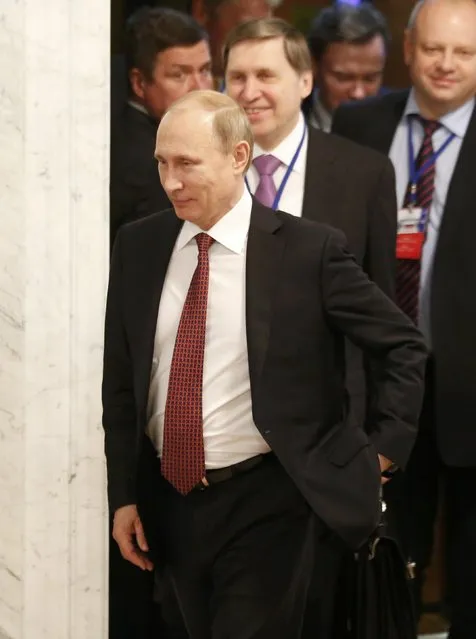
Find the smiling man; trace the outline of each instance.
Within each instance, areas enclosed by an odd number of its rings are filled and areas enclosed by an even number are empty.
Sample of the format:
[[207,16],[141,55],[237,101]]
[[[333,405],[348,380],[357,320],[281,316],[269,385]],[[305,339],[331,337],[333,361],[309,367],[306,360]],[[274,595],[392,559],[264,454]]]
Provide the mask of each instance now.
[[412,79],[413,89],[338,109],[333,130],[354,140],[389,154],[396,169],[401,231],[398,239],[397,300],[424,332],[432,353],[428,369],[427,389],[419,438],[398,495],[391,495],[399,486],[394,485],[388,496],[400,521],[407,550],[417,567],[416,592],[419,603],[424,574],[432,554],[433,534],[440,486],[445,490],[445,516],[448,565],[447,572],[451,617],[451,638],[471,639],[476,636],[476,450],[475,412],[476,342],[473,329],[476,324],[476,261],[473,256],[476,232],[474,167],[476,163],[476,116],[474,108],[476,88],[476,2],[472,0],[427,0],[417,4],[410,18],[405,37],[405,58]]
[[[305,38],[295,27],[277,18],[250,21],[236,27],[227,40],[224,51],[226,90],[243,108],[248,116],[255,140],[252,165],[247,173],[247,187],[255,197],[268,207],[281,209],[295,216],[327,223],[343,231],[358,262],[372,279],[391,297],[394,291],[395,263],[394,248],[396,233],[396,204],[393,169],[387,158],[344,140],[306,126],[301,110],[301,102],[312,90],[312,70],[310,54]],[[354,351],[349,356],[349,390],[357,421],[364,422],[365,376],[360,354]]]
[[[329,224],[345,233],[352,253],[369,276],[391,298],[394,293],[395,272],[396,202],[393,168],[388,158],[346,140],[307,126],[301,110],[302,102],[312,91],[312,62],[306,39],[295,27],[276,17],[253,21],[237,26],[227,39],[224,50],[226,90],[243,108],[248,116],[255,140],[252,165],[247,173],[247,187],[258,200],[270,208],[278,208],[298,217]],[[370,368],[361,351],[352,344],[348,344],[346,373],[351,421],[371,431],[375,426],[367,419]],[[325,636],[322,621],[323,614],[330,626],[332,619],[332,579],[337,571],[332,568],[328,583],[329,600],[314,602],[309,609],[322,611],[318,630],[310,617],[306,624],[306,637]],[[394,460],[393,444],[387,441],[389,447],[380,451],[387,458]],[[320,564],[316,569],[317,581],[322,577],[325,568]],[[318,588],[316,597],[323,597]]]

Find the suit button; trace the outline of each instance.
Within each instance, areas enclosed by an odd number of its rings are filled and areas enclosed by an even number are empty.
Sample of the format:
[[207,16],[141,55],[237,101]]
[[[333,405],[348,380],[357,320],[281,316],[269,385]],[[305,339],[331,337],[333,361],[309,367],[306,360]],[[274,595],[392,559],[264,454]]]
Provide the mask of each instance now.
[[268,430],[264,430],[264,434],[267,435],[271,433],[271,430],[267,429]]

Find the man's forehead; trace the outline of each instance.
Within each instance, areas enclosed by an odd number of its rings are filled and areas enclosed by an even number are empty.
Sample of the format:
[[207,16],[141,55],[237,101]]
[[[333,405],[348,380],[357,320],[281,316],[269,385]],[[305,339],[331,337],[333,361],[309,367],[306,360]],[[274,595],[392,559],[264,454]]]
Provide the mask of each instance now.
[[210,59],[210,50],[207,40],[203,40],[191,46],[173,46],[158,54],[158,61],[166,62],[170,64],[189,65],[202,64]]
[[[229,54],[229,64],[239,66],[245,63],[247,67],[252,66],[257,68],[263,66],[269,66],[271,64],[281,64],[282,60],[277,57],[277,51],[282,52],[283,57],[285,57],[284,44],[284,40],[281,36],[259,40],[246,40],[238,43],[231,48]],[[266,64],[263,65],[262,54],[268,51],[271,55],[266,60]],[[261,53],[257,57],[257,49]]]
[[191,100],[177,108],[173,108],[165,115],[160,124],[157,135],[158,140],[167,137],[167,139],[180,139],[185,138],[191,133],[195,135],[201,133],[208,134],[211,129],[213,121],[213,113],[206,111],[198,104]]
[[376,41],[368,41],[370,42],[360,44],[354,43],[332,43],[328,48],[324,57],[335,66],[346,65],[381,65],[385,56],[385,50],[384,45],[380,46]]

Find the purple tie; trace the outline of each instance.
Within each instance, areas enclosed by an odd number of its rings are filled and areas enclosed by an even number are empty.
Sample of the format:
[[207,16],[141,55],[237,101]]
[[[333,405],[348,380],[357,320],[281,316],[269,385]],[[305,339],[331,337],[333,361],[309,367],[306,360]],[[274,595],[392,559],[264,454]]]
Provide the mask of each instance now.
[[276,194],[276,189],[273,178],[273,175],[281,164],[280,160],[272,155],[261,155],[254,159],[253,163],[260,176],[259,183],[255,193],[255,198],[265,206],[272,207]]

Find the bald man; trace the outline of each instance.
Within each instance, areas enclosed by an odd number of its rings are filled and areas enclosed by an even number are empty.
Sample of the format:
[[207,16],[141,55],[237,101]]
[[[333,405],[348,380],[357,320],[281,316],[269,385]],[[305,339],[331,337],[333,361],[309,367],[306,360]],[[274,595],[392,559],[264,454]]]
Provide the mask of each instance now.
[[[404,466],[414,440],[421,399],[425,350],[418,330],[366,276],[346,249],[343,235],[332,228],[264,207],[247,192],[244,177],[252,157],[253,138],[246,114],[229,96],[201,90],[173,104],[159,125],[156,148],[160,179],[174,208],[130,225],[120,230],[113,253],[107,305],[103,392],[109,498],[114,517],[114,536],[125,559],[145,570],[164,570],[171,576],[190,639],[299,639],[311,571],[318,558],[346,545],[355,549],[366,541],[378,522],[381,473],[391,462],[378,455],[378,437],[395,440],[396,462]],[[378,361],[371,415],[377,439],[369,439],[362,428],[347,420],[344,353],[346,337]]]
[[474,177],[476,158],[476,116],[474,112],[474,96],[476,92],[476,2],[472,0],[427,0],[417,4],[410,18],[405,37],[405,57],[413,83],[411,91],[392,94],[368,102],[338,109],[333,131],[390,155],[396,170],[399,217],[397,293],[401,307],[412,316],[425,335],[431,353],[427,376],[427,389],[419,436],[405,476],[390,487],[388,497],[399,519],[407,552],[416,565],[418,603],[425,570],[430,562],[440,486],[444,492],[447,553],[447,579],[452,639],[476,638],[476,430],[473,423],[476,410],[476,341],[473,334],[476,321],[476,262],[474,255],[476,183]]

